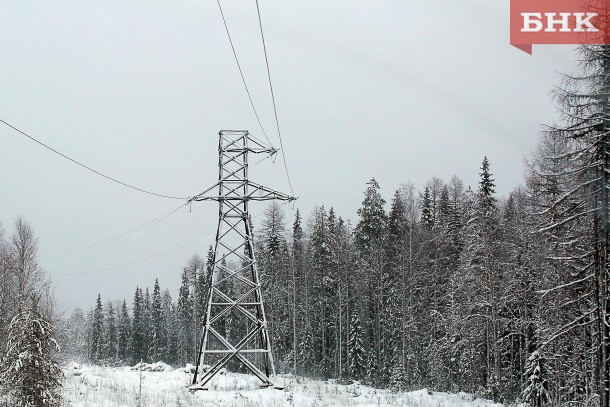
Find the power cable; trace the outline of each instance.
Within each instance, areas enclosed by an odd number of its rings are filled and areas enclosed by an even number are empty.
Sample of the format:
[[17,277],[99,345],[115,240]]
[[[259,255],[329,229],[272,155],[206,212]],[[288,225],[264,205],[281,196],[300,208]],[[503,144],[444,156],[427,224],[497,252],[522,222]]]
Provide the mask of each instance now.
[[257,11],[259,23],[260,30],[264,52],[269,83],[272,99],[279,141],[280,141],[280,147],[282,154],[283,161],[289,185],[292,195],[295,196],[291,181],[288,169],[283,145],[278,117],[276,103],[272,83],[267,52],[266,47],[264,36],[260,11],[258,0],[256,0]]
[[231,37],[225,17],[221,5],[220,0],[217,0],[218,5],[228,38],[233,52],[234,57],[242,79],[246,92],[255,115],[261,129],[268,143],[271,145],[271,143],[264,129],[261,121],[253,102],[253,100],[245,79],[245,77],[238,59],[236,51]]
[[101,269],[90,271],[79,272],[69,273],[62,273],[66,276],[79,275],[90,274],[108,271],[117,269],[137,264],[155,259],[184,249],[195,245],[207,239],[210,239],[215,236],[215,233],[198,240],[171,250],[155,255],[141,259],[131,262],[119,265]]
[[[175,213],[190,203],[186,202],[188,203],[183,204],[169,212],[166,213],[160,217],[149,221],[120,234],[111,237],[102,241],[97,242],[84,247],[79,248],[64,252],[61,254],[69,254],[89,249],[109,242],[129,234],[146,226],[153,224],[151,228]],[[132,236],[129,240],[133,239]]]
[[[160,257],[165,256],[195,245],[206,240],[211,239],[216,236],[216,231],[198,240],[164,252],[141,259],[119,265],[96,270],[79,272],[65,273],[60,273],[65,276],[82,275],[97,273],[114,270],[133,265],[149,261]],[[265,214],[265,210],[250,218],[255,219]],[[286,203],[285,201],[282,205]]]
[[107,175],[88,166],[60,152],[35,138],[21,130],[10,124],[1,118],[0,122],[45,148],[66,159],[81,167],[82,167],[96,174],[109,180],[134,190],[147,194],[164,198],[182,200],[188,200],[188,197],[179,197],[166,195],[153,192],[131,185]]
[[66,267],[66,269],[73,269],[73,268],[89,262],[93,260],[116,250],[124,246],[129,242],[135,239],[140,236],[146,231],[151,229],[158,224],[173,214],[186,205],[186,204],[176,209],[159,219],[155,220],[153,224],[149,226],[149,228],[141,231],[131,236],[115,245],[104,251],[95,255],[75,263],[71,265]]

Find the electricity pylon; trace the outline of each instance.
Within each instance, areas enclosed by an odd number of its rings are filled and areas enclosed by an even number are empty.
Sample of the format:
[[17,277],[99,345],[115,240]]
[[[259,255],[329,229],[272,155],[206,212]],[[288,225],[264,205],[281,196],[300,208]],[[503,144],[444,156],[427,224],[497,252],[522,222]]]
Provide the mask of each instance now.
[[[209,288],[206,301],[207,307],[203,322],[203,333],[197,356],[197,362],[191,388],[193,390],[202,389],[224,367],[233,359],[239,362],[262,381],[262,386],[273,386],[269,375],[275,375],[275,370],[256,261],[254,254],[253,239],[248,207],[250,201],[284,200],[291,201],[295,198],[248,180],[248,154],[274,154],[278,151],[255,139],[245,130],[221,130],[219,134],[219,182],[190,200],[195,201],[219,201],[219,218],[215,244],[212,272],[209,276]],[[207,370],[200,372],[204,363],[211,365]],[[214,188],[218,188],[218,195],[212,195]]]

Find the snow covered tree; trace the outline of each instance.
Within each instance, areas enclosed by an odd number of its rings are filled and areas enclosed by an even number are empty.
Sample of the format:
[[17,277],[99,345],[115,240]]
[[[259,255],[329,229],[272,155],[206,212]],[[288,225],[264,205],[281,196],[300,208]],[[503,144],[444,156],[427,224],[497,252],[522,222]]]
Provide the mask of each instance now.
[[291,246],[292,264],[291,289],[292,293],[292,335],[293,347],[292,351],[293,363],[293,374],[297,374],[297,361],[299,345],[298,334],[303,331],[306,321],[302,318],[297,318],[297,309],[301,309],[305,306],[308,295],[308,287],[305,280],[304,271],[304,266],[305,258],[303,236],[303,229],[301,223],[301,217],[299,209],[297,207],[292,229],[292,242]]
[[297,359],[301,374],[313,375],[317,371],[316,367],[315,352],[313,341],[312,328],[306,325],[305,325],[302,330],[299,342]]
[[83,361],[87,358],[88,350],[88,338],[89,326],[82,309],[76,308],[67,319],[61,319],[55,322],[55,336],[62,351],[63,356],[75,361]]
[[389,388],[395,391],[403,391],[406,386],[406,377],[403,364],[398,355],[395,355],[395,358],[399,360],[392,363],[392,367],[391,372],[389,383]]
[[[549,365],[553,365],[553,377],[548,380],[549,387],[560,386],[556,391],[548,391],[556,397],[554,403],[572,401],[590,405],[595,402],[602,407],[610,406],[610,330],[608,320],[610,314],[609,287],[610,228],[608,222],[610,210],[608,189],[610,169],[609,151],[610,111],[610,45],[592,45],[580,47],[581,70],[580,74],[566,76],[563,85],[554,92],[563,116],[560,124],[549,126],[541,144],[543,150],[531,165],[531,183],[538,187],[534,190],[539,222],[536,232],[548,240],[548,268],[542,289],[544,300],[541,304],[540,348],[544,350]],[[563,365],[571,365],[571,370],[562,369]]]
[[528,360],[528,365],[525,374],[527,381],[527,386],[523,391],[521,397],[524,402],[533,407],[542,407],[549,399],[547,388],[547,380],[545,377],[546,373],[544,369],[543,359],[538,351],[534,351],[530,356]]
[[368,252],[380,246],[383,238],[387,219],[387,216],[384,209],[385,201],[379,193],[380,186],[374,178],[367,183],[368,186],[365,192],[365,197],[360,208],[357,212],[360,218],[354,232],[356,245],[362,252]]
[[353,312],[351,319],[349,333],[349,340],[347,345],[348,349],[349,373],[353,380],[362,380],[366,374],[366,353],[363,341],[363,329],[359,318],[356,312]]
[[151,297],[148,286],[146,287],[143,294],[142,299],[142,316],[141,320],[142,322],[144,343],[146,358],[144,359],[153,362],[157,361],[151,358],[153,355],[153,340],[154,332],[152,314],[153,314]]
[[32,227],[24,219],[20,218],[15,222],[14,231],[9,248],[13,271],[17,281],[17,294],[14,299],[15,303],[15,309],[20,305],[16,302],[23,297],[30,297],[34,296],[38,302],[39,312],[49,314],[46,303],[42,303],[45,298],[44,294],[49,288],[49,281],[39,264],[37,256],[38,239],[34,234]]
[[192,360],[192,356],[195,352],[194,333],[193,315],[192,314],[194,305],[191,296],[189,288],[189,282],[188,269],[184,268],[182,275],[182,280],[178,296],[177,313],[178,335],[177,340],[178,360],[179,364],[183,365],[188,361]]
[[290,306],[292,291],[292,269],[288,251],[288,243],[286,237],[285,217],[280,205],[276,202],[272,202],[267,207],[262,223],[257,246],[257,260],[260,267],[260,277],[268,322],[269,332],[274,349],[274,356],[280,370],[284,370],[289,363],[287,359],[293,350],[292,341],[292,310]]
[[98,293],[96,304],[91,317],[90,329],[91,329],[89,336],[90,337],[89,344],[89,359],[94,363],[98,363],[102,362],[104,355],[103,342],[104,344],[104,317],[103,308],[101,300],[101,295]]
[[178,321],[176,307],[172,300],[172,296],[167,288],[162,295],[163,322],[165,335],[165,350],[164,361],[169,364],[175,364],[178,359]]
[[155,361],[163,360],[166,356],[167,352],[167,332],[165,322],[165,318],[161,295],[158,279],[155,279],[152,298],[151,309],[151,322],[152,340],[150,344],[150,351],[151,349],[150,357]]
[[382,340],[381,336],[383,315],[381,313],[384,295],[383,288],[381,284],[383,272],[384,256],[383,246],[386,230],[387,216],[384,209],[385,201],[380,195],[378,182],[373,178],[368,184],[362,205],[357,212],[360,218],[354,232],[354,240],[358,253],[358,270],[364,290],[353,294],[362,296],[360,300],[365,303],[362,315],[365,332],[365,345],[373,350],[369,359],[371,363],[370,372],[374,381],[378,379],[376,370],[379,365],[382,353]]
[[201,336],[203,328],[202,323],[204,316],[207,311],[207,300],[212,279],[212,275],[214,263],[214,251],[211,244],[208,249],[205,262],[198,256],[193,256],[189,261],[187,268],[192,273],[193,289],[192,293],[193,299],[193,316],[195,333],[194,337],[195,347],[199,346],[201,340]]
[[118,341],[115,311],[113,304],[108,301],[106,308],[106,314],[104,320],[103,348],[103,358],[111,364],[116,363],[117,359]]
[[148,344],[147,339],[146,327],[144,319],[145,307],[142,291],[139,287],[137,287],[134,295],[133,306],[133,314],[131,330],[131,342],[130,347],[131,363],[134,364],[147,359],[147,348]]
[[486,396],[497,397],[497,381],[500,371],[500,357],[498,344],[499,336],[499,325],[500,297],[499,286],[501,279],[499,272],[498,240],[498,211],[493,180],[489,171],[489,163],[486,157],[482,163],[479,186],[470,220],[465,228],[465,246],[461,256],[461,263],[458,274],[460,312],[464,322],[460,327],[460,336],[467,349],[465,355],[470,355],[464,368],[470,372],[476,368],[480,374],[469,376],[464,384],[471,391],[490,391]]
[[122,363],[127,363],[130,361],[129,354],[131,334],[131,322],[127,307],[125,299],[123,300],[118,318],[117,335],[117,353],[118,361]]
[[407,256],[408,252],[409,227],[406,206],[400,191],[396,191],[393,198],[388,218],[387,233],[385,245],[385,255],[384,270],[381,283],[384,295],[381,312],[385,316],[382,336],[383,342],[382,347],[383,351],[382,366],[385,382],[389,383],[390,377],[398,371],[402,371],[401,363],[403,350],[403,319],[404,277],[408,260]]
[[8,336],[6,346],[6,352],[0,356],[0,387],[10,398],[12,405],[27,407],[34,407],[59,406],[60,400],[60,391],[63,375],[55,356],[55,352],[59,350],[54,337],[53,325],[37,310],[36,300],[25,301],[22,299],[20,309],[8,326]]
[[422,198],[421,222],[421,223],[425,228],[430,228],[433,226],[432,211],[432,205],[430,197],[430,193],[428,187],[426,186],[423,193]]

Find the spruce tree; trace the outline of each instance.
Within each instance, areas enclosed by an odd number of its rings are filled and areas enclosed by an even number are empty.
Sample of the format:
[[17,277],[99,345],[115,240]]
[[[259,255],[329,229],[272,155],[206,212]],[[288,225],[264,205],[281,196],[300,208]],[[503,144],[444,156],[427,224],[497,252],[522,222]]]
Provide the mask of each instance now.
[[401,362],[403,347],[402,343],[403,325],[402,301],[403,295],[403,278],[407,261],[405,250],[408,246],[409,228],[405,204],[400,191],[396,191],[392,201],[391,208],[388,219],[387,236],[384,247],[385,251],[385,259],[384,270],[381,283],[384,295],[381,313],[385,314],[382,346],[383,352],[382,365],[383,379],[386,383],[390,381],[390,376],[394,375],[398,370],[402,371]]
[[119,362],[123,363],[127,363],[131,361],[129,356],[131,333],[131,323],[130,318],[125,300],[123,300],[120,311],[118,319],[117,352]]
[[[299,209],[297,207],[292,229],[292,243],[291,247],[292,261],[292,288],[292,322],[293,358],[292,362],[293,366],[293,374],[297,374],[297,360],[299,344],[298,337],[300,332],[302,332],[306,322],[306,318],[297,318],[297,309],[302,311],[308,297],[308,287],[304,280],[304,253],[303,230],[301,224],[301,218]],[[307,317],[308,313],[306,310],[305,314]]]
[[422,198],[421,224],[427,228],[432,228],[433,224],[432,211],[432,202],[431,202],[429,189],[426,185]]
[[316,209],[314,216],[314,222],[310,238],[310,250],[312,287],[311,298],[311,304],[313,308],[313,315],[310,316],[312,327],[320,327],[319,329],[312,331],[315,352],[313,356],[320,373],[326,373],[328,366],[328,328],[331,323],[328,319],[329,314],[327,297],[328,293],[325,289],[326,284],[330,282],[327,275],[332,266],[332,261],[329,226],[327,213],[324,207],[322,206]]
[[368,186],[365,192],[365,197],[360,208],[357,211],[360,219],[355,229],[355,241],[359,249],[364,253],[368,253],[381,245],[384,234],[387,217],[384,209],[385,201],[381,196],[379,192],[380,186],[374,178],[367,183]]
[[148,287],[146,287],[142,299],[142,322],[144,341],[145,360],[148,360],[152,362],[156,362],[153,357],[153,338],[154,332],[152,320],[152,303],[151,298]]
[[182,275],[182,281],[179,291],[177,309],[178,331],[177,343],[178,353],[178,362],[182,365],[190,360],[195,351],[193,315],[192,316],[193,305],[189,288],[189,280],[187,272],[187,268],[184,268]]
[[214,265],[215,256],[213,247],[210,245],[207,252],[205,263],[204,265],[202,260],[200,262],[196,278],[194,282],[195,286],[193,296],[193,314],[195,330],[195,346],[197,350],[201,343],[202,337],[201,337],[203,329],[202,323],[207,312],[207,303],[210,292],[210,286],[212,282],[212,276]]
[[60,389],[62,385],[63,374],[56,359],[56,352],[59,348],[54,338],[54,329],[50,322],[38,311],[36,300],[26,301],[21,300],[18,314],[13,318],[8,327],[8,336],[4,354],[0,355],[0,386],[10,398],[12,405],[27,407],[58,407],[60,403]]
[[152,298],[150,319],[151,325],[152,338],[150,346],[152,360],[157,361],[164,359],[167,351],[167,332],[165,324],[165,317],[162,302],[160,287],[157,279],[155,279]]
[[93,363],[98,363],[102,362],[104,355],[103,343],[104,341],[104,331],[103,308],[101,300],[101,295],[98,293],[95,307],[92,316],[90,337],[89,358]]
[[465,231],[466,241],[457,278],[459,286],[461,315],[465,322],[458,328],[467,349],[463,355],[470,355],[463,369],[469,372],[478,369],[479,374],[469,376],[463,384],[472,391],[486,388],[486,396],[496,399],[498,392],[498,381],[500,374],[500,350],[499,346],[501,297],[499,287],[501,280],[498,251],[499,247],[498,225],[499,221],[497,203],[495,196],[495,187],[489,168],[489,163],[486,157],[482,163],[479,186],[476,196],[475,204]]
[[168,289],[165,289],[162,295],[163,321],[165,337],[165,354],[164,359],[166,363],[173,365],[178,361],[178,321],[176,307],[173,302],[171,295]]
[[116,321],[114,306],[108,301],[106,315],[104,319],[103,352],[103,359],[112,364],[116,363],[117,359],[118,341]]
[[533,407],[540,407],[546,404],[550,399],[547,388],[547,382],[543,359],[539,351],[534,351],[529,358],[525,374],[527,381],[527,385],[523,391],[521,397],[524,402]]
[[147,340],[146,327],[144,321],[144,307],[145,307],[141,289],[137,287],[134,295],[133,306],[133,315],[131,331],[132,332],[131,339],[130,353],[131,355],[131,363],[134,364],[147,359]]
[[368,185],[362,205],[357,212],[360,219],[354,231],[354,239],[358,254],[358,262],[357,271],[362,282],[360,291],[354,294],[360,296],[360,301],[365,304],[362,315],[365,332],[365,347],[372,349],[369,355],[369,372],[374,383],[380,380],[378,368],[383,355],[382,344],[382,321],[384,317],[381,312],[385,294],[381,283],[383,279],[384,251],[383,246],[386,232],[387,216],[384,209],[385,201],[379,193],[379,185],[373,177]]
[[354,312],[351,317],[349,333],[349,340],[347,345],[348,349],[349,373],[353,380],[361,380],[365,377],[366,371],[366,354],[363,341],[363,330],[358,316],[356,312]]

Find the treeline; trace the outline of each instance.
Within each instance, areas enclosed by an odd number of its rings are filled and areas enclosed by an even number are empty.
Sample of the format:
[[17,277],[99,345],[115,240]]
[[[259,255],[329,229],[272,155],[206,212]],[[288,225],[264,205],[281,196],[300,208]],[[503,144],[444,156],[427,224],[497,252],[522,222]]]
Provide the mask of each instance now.
[[162,291],[156,279],[152,291],[136,287],[133,299],[128,306],[127,301],[103,303],[99,294],[95,305],[86,315],[81,309],[76,309],[65,322],[62,331],[66,334],[62,339],[65,345],[66,353],[73,357],[83,357],[96,364],[120,365],[137,363],[141,361],[150,362],[162,361],[174,365],[183,365],[193,363],[201,328],[200,323],[206,306],[196,298],[205,298],[207,278],[210,268],[199,256],[194,255],[182,271],[182,284],[175,303],[168,289]]
[[55,330],[54,300],[50,280],[38,262],[38,240],[29,224],[20,217],[14,224],[13,234],[7,238],[0,224],[0,406],[58,406],[60,402],[60,391],[63,376],[58,364],[58,348],[54,338]]
[[[488,159],[483,160],[478,185],[472,190],[455,177],[448,181],[432,178],[420,191],[408,184],[395,192],[387,206],[376,180],[369,181],[355,225],[320,205],[304,220],[298,210],[294,219],[287,220],[279,205],[269,206],[262,224],[256,230],[256,250],[277,370],[311,376],[360,380],[374,385],[399,389],[427,388],[445,391],[464,391],[502,401],[521,400],[533,406],[575,404],[607,407],[610,372],[610,296],[608,290],[609,215],[610,49],[607,45],[582,47],[583,74],[568,78],[555,95],[562,111],[561,125],[548,126],[538,147],[526,164],[525,184],[501,199],[497,197]],[[152,295],[136,289],[130,317],[125,302],[103,308],[100,299],[88,318],[81,314],[74,319],[87,326],[87,353],[94,362],[162,358],[171,363],[192,362],[203,311],[201,301],[209,266],[196,256],[184,270],[177,304],[155,284]],[[241,287],[223,287],[239,297]],[[227,330],[243,329],[229,321]]]

